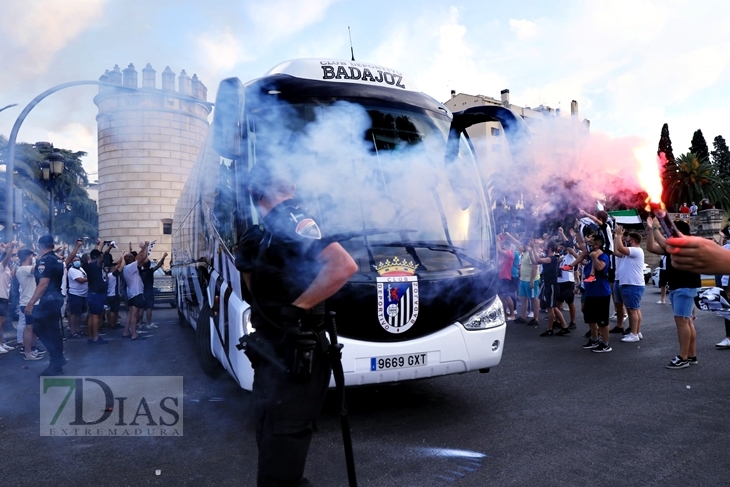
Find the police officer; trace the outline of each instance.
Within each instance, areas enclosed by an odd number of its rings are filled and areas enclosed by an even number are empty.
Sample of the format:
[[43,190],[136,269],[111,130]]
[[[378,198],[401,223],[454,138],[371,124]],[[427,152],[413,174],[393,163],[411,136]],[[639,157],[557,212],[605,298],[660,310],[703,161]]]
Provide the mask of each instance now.
[[330,379],[331,369],[324,351],[327,343],[324,333],[324,301],[338,291],[357,270],[355,262],[339,243],[323,238],[316,221],[293,200],[296,187],[288,171],[279,167],[272,167],[260,162],[250,171],[249,190],[262,220],[262,225],[252,227],[239,242],[237,262],[251,295],[252,311],[251,320],[256,330],[249,338],[247,353],[254,368],[253,390],[256,437],[259,452],[257,485],[261,487],[306,486],[312,485],[303,475],[308,450],[316,418],[320,411]]
[[[49,352],[50,364],[39,376],[55,376],[63,374],[63,366],[67,361],[63,354],[63,342],[60,330],[60,312],[63,302],[61,288],[64,271],[63,261],[53,252],[54,242],[52,235],[41,236],[38,242],[42,256],[37,261],[34,273],[37,286],[34,293],[25,309],[25,315],[32,315],[35,333]],[[40,300],[38,305],[34,306]]]

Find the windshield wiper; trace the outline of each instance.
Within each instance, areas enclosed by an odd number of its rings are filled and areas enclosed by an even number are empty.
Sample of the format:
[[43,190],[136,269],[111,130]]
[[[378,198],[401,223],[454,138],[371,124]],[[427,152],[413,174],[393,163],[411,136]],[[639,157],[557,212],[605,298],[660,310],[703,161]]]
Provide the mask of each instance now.
[[466,254],[466,249],[449,244],[441,244],[424,241],[403,241],[401,242],[377,243],[376,246],[393,247],[406,247],[424,248],[433,251],[440,251],[452,253],[454,255],[459,259],[462,259],[482,270],[494,269],[494,265],[492,261],[484,262],[477,259]]

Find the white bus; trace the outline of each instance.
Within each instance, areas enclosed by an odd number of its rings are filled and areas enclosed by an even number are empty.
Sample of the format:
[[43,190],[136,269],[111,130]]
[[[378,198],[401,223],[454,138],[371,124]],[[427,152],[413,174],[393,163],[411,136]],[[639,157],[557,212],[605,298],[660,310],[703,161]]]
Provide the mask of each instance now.
[[218,92],[211,130],[178,202],[174,218],[172,261],[177,307],[182,323],[195,327],[198,358],[203,370],[211,376],[224,369],[245,389],[252,390],[253,372],[247,357],[236,348],[240,337],[253,331],[245,286],[234,264],[237,241],[246,229],[260,222],[247,190],[248,171],[259,161],[284,161],[294,169],[298,200],[315,216],[323,235],[339,240],[360,268],[341,291],[327,301],[327,309],[336,312],[346,386],[404,381],[479,370],[484,373],[501,362],[506,328],[502,305],[496,294],[497,264],[496,235],[484,179],[465,131],[472,123],[499,119],[510,133],[524,129],[522,120],[503,107],[482,107],[455,114],[434,99],[416,89],[413,81],[398,71],[371,64],[340,60],[302,59],[281,63],[261,78],[243,85],[236,77],[222,81]]

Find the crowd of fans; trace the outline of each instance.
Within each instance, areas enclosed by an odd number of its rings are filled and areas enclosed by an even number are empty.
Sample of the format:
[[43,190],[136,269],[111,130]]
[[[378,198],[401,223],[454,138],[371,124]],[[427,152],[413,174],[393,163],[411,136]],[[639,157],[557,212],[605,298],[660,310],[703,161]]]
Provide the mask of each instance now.
[[[498,246],[500,259],[499,272],[499,291],[507,321],[540,327],[539,311],[547,312],[547,324],[540,337],[565,336],[577,329],[575,301],[579,301],[583,319],[589,328],[585,335],[587,341],[582,347],[595,353],[613,352],[612,337],[628,343],[643,341],[641,303],[645,287],[645,259],[642,232],[625,230],[621,225],[616,225],[605,211],[600,211],[593,215],[581,210],[573,227],[566,232],[560,227],[555,235],[543,234],[542,238],[517,238],[506,231],[499,235]],[[647,251],[661,256],[660,288],[662,293],[658,304],[665,304],[668,292],[678,336],[678,354],[665,365],[670,369],[681,369],[697,363],[695,319],[695,299],[702,284],[697,269],[689,270],[681,260],[676,268],[672,263],[674,239],[665,238],[658,222],[649,216],[647,220],[645,247]],[[726,320],[726,337],[715,347],[730,349],[730,320]],[[676,225],[684,236],[691,235],[687,221],[676,221]],[[730,230],[724,229],[724,238],[730,241]],[[723,287],[728,285],[728,275],[723,278]],[[616,318],[616,324],[611,328],[608,321]],[[610,316],[611,302],[616,313]],[[730,243],[724,247],[730,251]],[[717,245],[699,242],[704,245]]]
[[[43,236],[39,241],[39,245],[50,243],[53,247],[47,250],[27,248],[18,242],[0,243],[0,330],[6,331],[11,323],[15,328],[15,342],[0,341],[0,355],[17,349],[25,361],[38,361],[44,358],[46,351],[39,346],[38,339],[33,330],[33,315],[27,312],[43,298],[32,303],[44,266],[36,263],[42,251],[63,266],[63,278],[57,291],[63,296],[64,302],[58,317],[58,333],[62,340],[86,339],[90,346],[108,344],[104,336],[112,330],[125,328],[121,336],[135,341],[145,339],[144,334],[158,326],[151,320],[155,303],[154,276],[164,264],[167,253],[162,256],[159,262],[149,259],[149,252],[154,242],[142,242],[136,251],[130,241],[128,251],[119,252],[115,242],[95,240],[89,252],[82,252],[85,246],[85,239],[78,239],[70,252],[66,246],[54,246],[52,236]],[[119,324],[119,314],[123,301],[126,305],[125,327]],[[46,369],[41,375],[58,375],[63,371],[57,366]],[[17,326],[13,321],[17,315]]]

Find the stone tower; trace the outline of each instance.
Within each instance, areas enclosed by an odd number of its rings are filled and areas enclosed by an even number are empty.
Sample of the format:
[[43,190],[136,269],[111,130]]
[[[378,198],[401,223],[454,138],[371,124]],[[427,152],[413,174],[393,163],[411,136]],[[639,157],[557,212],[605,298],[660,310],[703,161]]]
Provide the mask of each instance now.
[[[175,89],[175,73],[167,66],[161,75],[162,89],[156,88],[156,72],[149,63],[142,71],[142,86],[138,87],[138,74],[132,63],[122,71],[118,65],[101,76],[100,80],[120,87],[101,86],[94,101],[98,108],[98,198],[100,239],[115,240],[119,248],[126,249],[131,241],[136,251],[138,242],[157,240],[150,257],[158,260],[164,252],[171,254],[171,234],[174,209],[181,191],[206,137],[211,104],[207,103],[207,89],[195,74],[191,79],[183,69],[177,79],[178,90]],[[171,263],[168,256],[165,268]]]

